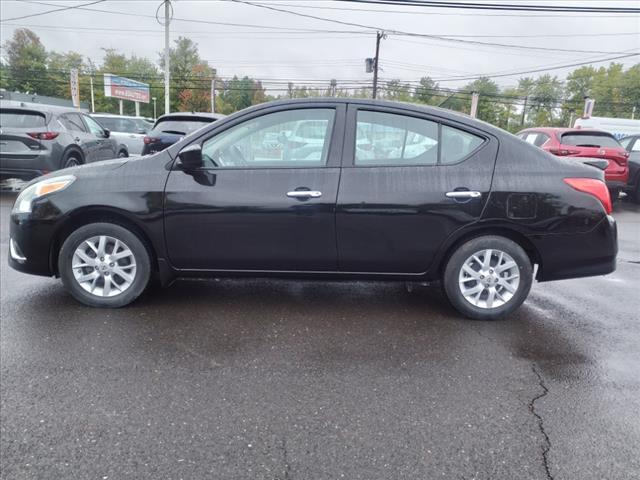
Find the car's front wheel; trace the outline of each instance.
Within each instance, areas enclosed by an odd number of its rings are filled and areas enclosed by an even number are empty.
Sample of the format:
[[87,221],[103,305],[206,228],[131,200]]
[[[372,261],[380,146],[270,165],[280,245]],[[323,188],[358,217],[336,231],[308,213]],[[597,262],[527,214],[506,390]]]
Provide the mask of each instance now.
[[452,254],[446,266],[443,281],[445,292],[450,301],[456,309],[469,318],[484,320],[492,320],[509,314],[519,307],[527,297],[532,284],[533,270],[531,262],[527,254],[518,244],[507,238],[498,236],[482,236],[470,240],[463,244]]
[[134,301],[145,289],[149,281],[151,270],[149,253],[138,236],[122,226],[110,223],[92,223],[79,228],[69,235],[63,244],[58,257],[59,272],[65,286],[75,299],[88,306],[115,308],[124,306]]

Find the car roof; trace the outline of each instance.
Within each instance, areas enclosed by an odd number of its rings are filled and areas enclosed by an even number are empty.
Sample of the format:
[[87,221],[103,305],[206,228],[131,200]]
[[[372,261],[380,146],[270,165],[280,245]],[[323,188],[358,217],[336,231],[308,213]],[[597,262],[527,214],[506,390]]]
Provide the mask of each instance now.
[[403,110],[410,114],[411,112],[420,113],[424,113],[447,120],[451,120],[463,125],[479,129],[485,132],[498,136],[511,135],[510,133],[486,122],[471,117],[465,114],[442,108],[417,103],[403,102],[397,102],[385,100],[362,99],[342,97],[322,97],[318,98],[286,99],[271,101],[252,106],[234,113],[229,117],[276,106],[297,105],[348,104],[357,105],[366,107],[391,108],[399,110]]

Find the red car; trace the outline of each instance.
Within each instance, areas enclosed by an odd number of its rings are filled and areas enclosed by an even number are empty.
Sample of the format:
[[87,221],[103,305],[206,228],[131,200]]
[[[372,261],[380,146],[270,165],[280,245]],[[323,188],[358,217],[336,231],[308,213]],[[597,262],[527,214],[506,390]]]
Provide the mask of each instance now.
[[628,160],[629,154],[616,139],[613,135],[607,132],[596,130],[561,128],[542,127],[523,130],[517,134],[520,138],[557,156],[598,158],[608,160],[609,164],[605,171],[605,181],[611,193],[612,199],[617,199],[620,190],[626,186],[628,178]]

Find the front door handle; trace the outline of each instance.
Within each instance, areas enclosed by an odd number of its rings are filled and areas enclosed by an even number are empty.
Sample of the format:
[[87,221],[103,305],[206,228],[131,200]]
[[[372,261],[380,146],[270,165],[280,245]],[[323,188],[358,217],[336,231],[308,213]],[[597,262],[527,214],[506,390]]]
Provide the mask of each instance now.
[[322,192],[318,191],[304,190],[298,190],[294,191],[290,191],[286,193],[287,197],[294,198],[318,198],[322,196]]
[[475,191],[468,191],[464,190],[466,191],[454,191],[448,192],[444,195],[449,198],[458,199],[465,199],[478,198],[482,196],[481,192]]

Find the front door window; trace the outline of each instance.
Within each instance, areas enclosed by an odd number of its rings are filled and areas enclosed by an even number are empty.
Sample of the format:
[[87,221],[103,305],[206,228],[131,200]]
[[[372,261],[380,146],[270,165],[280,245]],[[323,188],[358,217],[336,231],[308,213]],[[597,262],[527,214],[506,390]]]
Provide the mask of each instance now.
[[328,152],[335,114],[335,110],[326,108],[310,108],[276,112],[251,119],[222,132],[204,142],[202,149],[205,168],[259,168],[290,167],[294,168],[319,167],[326,165]]

